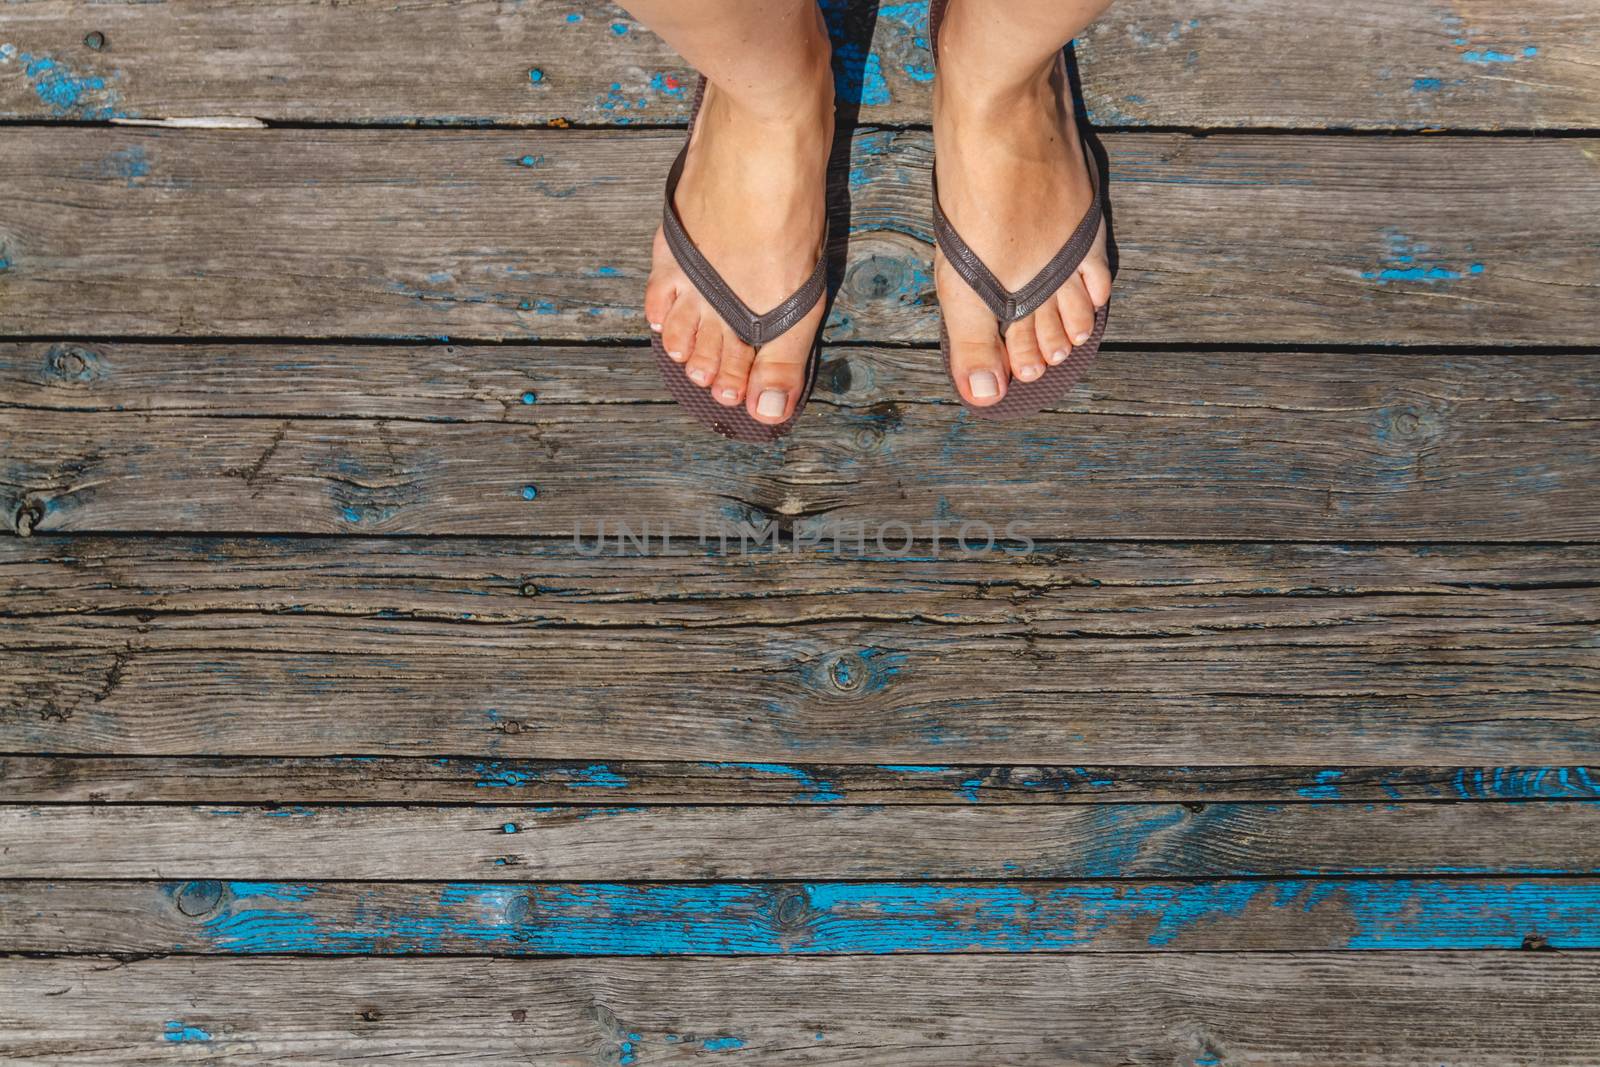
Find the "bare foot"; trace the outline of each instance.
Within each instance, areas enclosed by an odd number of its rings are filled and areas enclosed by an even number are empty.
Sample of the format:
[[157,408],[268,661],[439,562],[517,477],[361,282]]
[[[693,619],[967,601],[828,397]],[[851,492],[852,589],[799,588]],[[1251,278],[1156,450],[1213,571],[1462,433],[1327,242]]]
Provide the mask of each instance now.
[[[937,176],[941,206],[956,230],[1008,290],[1020,288],[1052,260],[1093,203],[1094,188],[1074,118],[1064,61],[1057,55],[1041,70],[1005,74],[1004,60],[964,47],[959,25],[952,25],[961,6],[953,5],[941,33],[934,111]],[[935,258],[935,281],[950,339],[952,376],[965,400],[980,407],[998,403],[1013,378],[1031,382],[1068,358],[1071,346],[1089,338],[1097,309],[1109,300],[1111,281],[1103,220],[1092,248],[1072,277],[1038,310],[1010,326],[1002,343],[993,313],[939,252]]]
[[[826,171],[833,135],[833,89],[828,40],[818,16],[814,74],[793,87],[763,86],[761,100],[748,100],[709,84],[697,119],[675,203],[692,240],[743,301],[760,314],[792,295],[810,276],[821,253],[824,232]],[[654,239],[652,272],[646,288],[645,312],[652,329],[660,332],[668,354],[719,403],[729,407],[743,404],[755,420],[776,426],[793,415],[823,312],[822,302],[784,334],[755,350],[739,338],[685,276],[659,228]]]

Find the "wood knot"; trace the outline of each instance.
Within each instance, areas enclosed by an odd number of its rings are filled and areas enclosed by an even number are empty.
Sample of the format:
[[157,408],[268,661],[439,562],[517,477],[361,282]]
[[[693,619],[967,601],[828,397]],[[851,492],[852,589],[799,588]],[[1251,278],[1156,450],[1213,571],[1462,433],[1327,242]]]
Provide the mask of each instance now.
[[65,382],[89,382],[99,377],[100,356],[90,349],[77,345],[54,345],[46,351],[44,369],[46,377]]
[[84,37],[83,42],[85,46],[96,51],[103,50],[107,44],[107,40],[104,34],[98,31],[92,31]]
[[826,391],[838,395],[846,394],[850,391],[853,383],[853,373],[851,363],[847,358],[840,357],[827,360],[819,368],[817,384]]
[[181,914],[191,918],[200,918],[216,910],[223,898],[224,893],[222,884],[215,880],[198,880],[184,883],[174,895],[175,904]]
[[21,503],[13,515],[12,524],[17,535],[21,537],[29,537],[44,518],[44,509],[37,501],[29,500]]
[[793,886],[780,889],[774,896],[769,908],[770,923],[780,935],[796,935],[808,929],[813,922],[816,912],[804,887]]

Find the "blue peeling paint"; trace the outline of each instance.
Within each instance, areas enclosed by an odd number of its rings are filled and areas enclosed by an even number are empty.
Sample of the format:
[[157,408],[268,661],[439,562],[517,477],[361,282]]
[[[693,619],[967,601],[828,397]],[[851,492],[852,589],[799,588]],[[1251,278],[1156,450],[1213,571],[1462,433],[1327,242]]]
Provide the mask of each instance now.
[[650,87],[655,91],[673,99],[682,99],[686,94],[686,88],[677,76],[669,73],[657,73],[650,79]]
[[711,769],[722,770],[750,770],[794,779],[805,787],[806,793],[802,799],[818,802],[830,802],[843,799],[843,794],[837,791],[833,783],[816,777],[801,768],[785,764],[750,762],[708,762],[701,765]]
[[186,1025],[182,1020],[168,1020],[165,1025],[163,1036],[167,1042],[178,1043],[202,1043],[212,1041],[212,1034],[200,1027]]
[[595,276],[604,277],[613,277],[617,276],[621,273],[616,267],[610,266],[600,266],[594,270]]
[[[1443,263],[1437,255],[1430,255],[1431,246],[1413,240],[1394,228],[1384,230],[1384,240],[1388,250],[1387,258],[1390,264],[1375,270],[1363,271],[1360,276],[1364,279],[1377,281],[1381,286],[1393,282],[1420,282],[1431,285],[1441,282],[1456,281],[1466,276],[1462,271]],[[1484,264],[1474,263],[1467,270],[1467,274],[1476,275],[1484,272]]]
[[620,37],[625,35],[631,30],[627,24],[619,22],[615,22],[610,25],[610,29],[613,34]]
[[[628,955],[681,954],[715,955],[988,951],[1029,952],[1141,943],[1159,949],[1185,949],[1197,934],[1226,942],[1229,924],[1273,924],[1275,928],[1313,932],[1319,947],[1377,950],[1513,949],[1535,931],[1557,948],[1600,948],[1600,930],[1592,921],[1600,902],[1600,885],[1562,881],[1380,880],[1322,879],[1125,884],[1085,883],[1057,886],[980,883],[819,883],[791,886],[732,884],[461,883],[413,889],[409,899],[393,887],[361,891],[344,924],[335,926],[312,904],[261,909],[238,902],[201,924],[209,949],[238,954],[305,952],[340,955],[436,952],[474,946],[510,954]],[[774,921],[789,913],[797,892],[805,922]],[[1300,917],[1325,914],[1310,926]],[[1321,944],[1335,930],[1337,944]],[[269,889],[256,895],[277,899]]]
[[707,1039],[703,1043],[703,1048],[708,1051],[720,1051],[737,1049],[745,1047],[745,1043],[741,1038],[730,1036]]
[[13,43],[0,44],[0,74],[14,62],[27,79],[36,96],[57,117],[73,117],[94,121],[101,121],[128,116],[117,108],[118,95],[101,76],[79,74],[66,64],[53,58],[19,51]]
[[565,21],[570,24],[581,22],[584,16],[580,13],[574,12],[567,15]]
[[958,795],[971,804],[978,802],[980,789],[983,784],[983,778],[970,778],[963,781],[957,791]]
[[627,787],[629,781],[623,776],[613,772],[605,764],[593,764],[573,772],[573,780],[566,783],[568,789],[599,788],[615,789]]
[[1323,770],[1316,773],[1315,784],[1299,788],[1297,792],[1303,797],[1314,800],[1337,800],[1341,797],[1337,783],[1339,779],[1343,777],[1344,772],[1339,770]]
[[1433,77],[1418,77],[1413,80],[1413,89],[1416,91],[1436,91],[1441,89],[1444,83],[1441,79]]

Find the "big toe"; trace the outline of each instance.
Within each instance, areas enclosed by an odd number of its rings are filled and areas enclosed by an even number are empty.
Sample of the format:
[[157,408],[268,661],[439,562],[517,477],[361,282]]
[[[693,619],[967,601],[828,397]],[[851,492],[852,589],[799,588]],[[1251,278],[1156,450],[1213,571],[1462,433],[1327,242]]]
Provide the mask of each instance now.
[[950,374],[963,399],[974,406],[988,406],[999,402],[1004,396],[1009,379],[1007,350],[1002,342],[993,313],[951,270],[941,257],[936,276],[950,350]]
[[745,404],[753,419],[768,425],[778,425],[791,418],[804,390],[807,369],[812,356],[815,337],[821,325],[822,310],[820,303],[807,316],[784,333],[756,351],[746,390]]

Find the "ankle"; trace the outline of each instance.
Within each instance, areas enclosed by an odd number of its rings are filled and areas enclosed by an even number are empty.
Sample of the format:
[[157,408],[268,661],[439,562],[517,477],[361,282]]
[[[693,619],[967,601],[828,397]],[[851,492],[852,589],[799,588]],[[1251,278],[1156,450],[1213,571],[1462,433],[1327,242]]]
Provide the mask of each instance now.
[[782,62],[771,64],[755,81],[717,81],[712,84],[725,103],[745,118],[776,129],[800,125],[815,128],[819,114],[831,118],[834,100],[830,44],[820,25],[815,39],[807,39]]
[[959,50],[941,50],[938,78],[935,84],[935,106],[942,118],[960,123],[970,122],[988,124],[1005,121],[1021,113],[1036,112],[1042,104],[1053,104],[1058,97],[1053,81],[1055,70],[1055,57],[1040,63],[1007,67],[985,62],[980,57],[961,54]]

